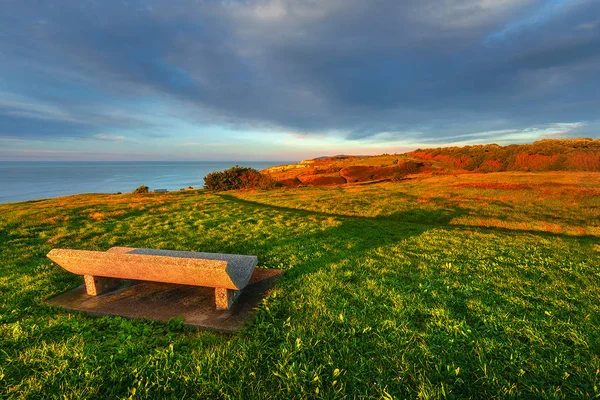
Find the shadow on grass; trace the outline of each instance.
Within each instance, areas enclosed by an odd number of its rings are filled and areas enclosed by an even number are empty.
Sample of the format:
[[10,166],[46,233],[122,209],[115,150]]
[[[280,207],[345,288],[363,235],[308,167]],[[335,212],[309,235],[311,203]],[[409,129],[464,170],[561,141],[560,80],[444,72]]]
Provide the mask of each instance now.
[[[289,269],[284,265],[277,268],[287,269],[284,280],[295,280],[306,274],[312,273],[327,266],[346,260],[353,262],[360,259],[373,249],[389,247],[412,237],[420,235],[428,230],[441,228],[450,231],[470,231],[485,234],[520,235],[531,235],[543,238],[560,239],[590,242],[597,241],[597,237],[590,235],[575,236],[562,233],[531,230],[520,230],[497,227],[486,227],[449,224],[454,219],[468,214],[468,210],[458,208],[450,210],[428,210],[420,209],[403,211],[389,215],[372,217],[350,216],[271,205],[242,199],[226,194],[218,194],[223,200],[259,210],[268,209],[297,217],[311,217],[315,216],[323,218],[334,217],[340,223],[338,225],[305,235],[297,235],[279,240],[268,241],[251,249],[258,253],[259,259],[268,265],[270,257],[279,249],[283,252],[296,249],[298,254],[312,251],[308,259]],[[236,251],[243,250],[243,243],[231,243],[225,251]]]
[[596,242],[600,239],[598,236],[586,234],[577,235],[573,235],[557,232],[552,232],[529,229],[514,229],[499,227],[482,226],[462,224],[452,224],[445,227],[447,229],[476,232],[486,234],[520,235],[532,235],[544,238],[548,238],[584,241],[589,242]]
[[[409,230],[414,229],[421,230],[421,233],[431,228],[442,228],[450,230],[468,230],[483,233],[496,233],[520,235],[525,234],[535,235],[550,238],[555,238],[593,240],[598,240],[597,236],[588,234],[578,235],[571,235],[559,232],[553,232],[531,229],[514,229],[499,227],[462,224],[450,224],[453,219],[470,214],[470,209],[455,208],[451,210],[434,210],[414,209],[392,214],[373,217],[354,216],[278,206],[241,199],[232,195],[218,194],[223,200],[246,206],[252,206],[262,209],[269,209],[281,212],[292,213],[296,216],[308,216],[334,217],[343,220],[343,226],[351,226],[357,223],[368,221],[372,222],[374,226],[386,229],[390,226],[400,229]],[[426,228],[418,227],[425,224]]]
[[[295,217],[311,217],[316,216],[324,218],[335,217],[337,225],[304,235],[289,237],[279,240],[268,241],[259,247],[254,248],[260,259],[268,264],[269,255],[273,253],[273,249],[297,249],[297,254],[309,252],[309,258],[288,270],[284,276],[284,280],[295,280],[302,276],[316,271],[325,266],[337,263],[343,260],[358,260],[371,250],[396,244],[411,237],[419,235],[431,229],[442,227],[450,227],[449,222],[454,218],[462,215],[462,210],[453,211],[441,210],[412,210],[400,212],[389,215],[372,217],[350,216],[276,206],[240,199],[234,196],[221,194],[220,197],[227,201],[261,210],[268,209],[291,215]],[[286,269],[286,265],[279,268]]]

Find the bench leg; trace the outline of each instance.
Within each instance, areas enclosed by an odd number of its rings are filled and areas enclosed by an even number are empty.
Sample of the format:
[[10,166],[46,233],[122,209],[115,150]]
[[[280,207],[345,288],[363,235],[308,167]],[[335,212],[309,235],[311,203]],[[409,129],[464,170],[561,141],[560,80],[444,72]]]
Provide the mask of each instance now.
[[121,284],[121,280],[116,278],[110,278],[87,275],[84,275],[84,278],[86,289],[87,294],[91,296],[96,296],[115,288]]
[[224,310],[229,309],[240,293],[240,290],[234,290],[222,288],[215,288],[215,298],[216,308],[220,310]]

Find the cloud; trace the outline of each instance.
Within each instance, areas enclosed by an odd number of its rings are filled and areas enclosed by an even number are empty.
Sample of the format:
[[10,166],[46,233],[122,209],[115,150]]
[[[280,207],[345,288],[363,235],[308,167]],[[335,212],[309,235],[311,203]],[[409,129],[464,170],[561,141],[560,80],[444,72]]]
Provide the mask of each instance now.
[[600,26],[600,19],[596,19],[598,20],[582,23],[581,22],[578,26],[577,24],[577,29],[584,30],[592,30]]
[[123,106],[116,107],[97,101],[82,102],[79,98],[70,99],[71,104],[65,104],[59,101],[51,102],[44,99],[14,94],[6,91],[2,91],[0,86],[0,138],[10,137],[24,139],[36,139],[53,137],[66,138],[87,138],[94,137],[98,129],[105,129],[118,128],[122,129],[143,128],[148,131],[147,136],[152,137],[159,136],[151,131],[160,125],[152,115],[145,115]]
[[113,135],[101,133],[98,133],[93,136],[94,139],[102,141],[119,142],[135,142],[129,139],[128,140],[125,136],[119,135]]
[[462,134],[473,134],[473,140],[488,138],[479,132],[497,131],[512,138],[533,126],[543,126],[558,121],[586,121],[596,118],[600,94],[600,38],[597,21],[590,21],[588,16],[600,13],[600,2],[588,0],[559,0],[550,2],[538,0],[379,0],[373,3],[356,0],[262,0],[217,2],[165,1],[96,2],[85,0],[75,3],[11,3],[11,13],[0,16],[0,77],[0,91],[20,98],[0,102],[0,137],[58,138],[73,137],[118,141],[119,136],[98,137],[98,132],[138,131],[143,136],[157,132],[158,121],[179,120],[198,125],[210,124],[255,131],[296,132],[299,136],[334,135],[357,141],[403,139],[434,143]]
[[183,147],[220,147],[229,146],[228,144],[224,143],[212,143],[192,142],[186,142],[179,144],[176,146]]
[[569,137],[571,133],[576,132],[589,124],[578,121],[573,123],[554,123],[537,126],[532,126],[524,128],[518,128],[478,132],[441,137],[440,139],[445,143],[455,144],[484,143],[495,143],[499,144],[520,143],[532,142],[541,139],[551,137]]

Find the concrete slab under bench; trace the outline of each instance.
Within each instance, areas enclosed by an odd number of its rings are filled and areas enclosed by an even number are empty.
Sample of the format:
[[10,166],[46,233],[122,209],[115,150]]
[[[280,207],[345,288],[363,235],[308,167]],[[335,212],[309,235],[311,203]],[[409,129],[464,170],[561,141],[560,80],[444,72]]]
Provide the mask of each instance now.
[[88,295],[84,285],[48,300],[46,304],[62,307],[69,310],[82,311],[95,316],[119,316],[127,318],[145,318],[166,322],[173,318],[183,317],[184,324],[202,329],[226,332],[232,332],[243,328],[245,323],[252,318],[256,307],[282,273],[282,270],[268,269],[255,269],[246,287],[240,292],[236,301],[232,303],[229,309],[215,309],[215,289],[209,287],[142,281],[121,281],[120,286],[113,290],[96,295]]

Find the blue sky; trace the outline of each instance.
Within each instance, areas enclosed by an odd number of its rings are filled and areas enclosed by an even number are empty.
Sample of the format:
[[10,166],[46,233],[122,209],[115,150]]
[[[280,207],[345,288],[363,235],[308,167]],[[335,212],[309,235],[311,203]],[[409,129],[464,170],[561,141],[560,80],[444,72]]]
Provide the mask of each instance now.
[[600,137],[600,0],[282,0],[106,1],[68,0],[54,1],[0,0],[0,160],[296,160],[334,154],[370,154],[403,152],[414,148],[481,143],[521,143],[556,137]]

